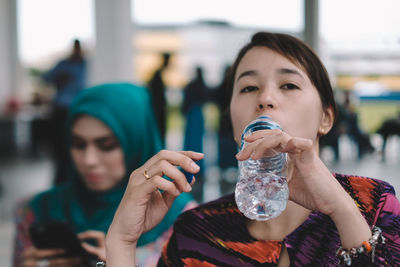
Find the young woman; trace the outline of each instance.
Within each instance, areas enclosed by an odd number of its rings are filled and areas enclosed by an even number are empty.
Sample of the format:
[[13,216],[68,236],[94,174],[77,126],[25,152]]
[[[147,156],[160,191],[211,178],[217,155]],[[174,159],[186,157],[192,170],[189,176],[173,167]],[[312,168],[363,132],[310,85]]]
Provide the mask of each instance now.
[[[394,194],[393,187],[382,181],[369,178],[336,174],[332,174],[319,157],[319,139],[331,129],[335,119],[335,104],[329,78],[321,62],[308,46],[301,41],[288,35],[261,32],[254,35],[249,43],[243,47],[232,67],[230,110],[234,139],[239,142],[244,127],[260,115],[267,115],[280,124],[283,130],[264,130],[255,132],[246,139],[250,144],[236,156],[239,161],[259,158],[271,149],[288,153],[289,167],[287,180],[289,185],[289,199],[286,209],[276,218],[266,221],[253,221],[245,218],[236,207],[234,193],[181,214],[174,225],[174,232],[164,248],[158,266],[337,266],[341,264],[360,266],[394,266],[400,264],[400,205]],[[191,186],[176,166],[180,166],[187,171],[195,173],[200,170],[195,162],[204,155],[188,151],[179,152],[163,151],[154,156],[131,174],[127,189],[106,237],[107,266],[134,266],[137,243],[141,235],[156,226],[162,219],[177,196],[191,190]],[[169,182],[161,177],[165,174],[173,180]]]
[[[151,102],[147,89],[129,84],[105,84],[83,90],[74,101],[70,109],[67,125],[69,137],[69,146],[73,164],[70,175],[70,180],[66,183],[39,194],[23,204],[18,210],[17,216],[15,254],[15,266],[36,266],[43,262],[57,266],[61,265],[72,266],[80,264],[81,259],[64,257],[62,250],[54,249],[38,249],[33,246],[28,227],[34,223],[46,223],[52,221],[62,221],[69,224],[82,240],[91,239],[97,240],[96,244],[83,243],[84,249],[102,259],[105,258],[104,237],[125,190],[130,173],[142,165],[153,155],[161,150],[161,142],[151,106]],[[168,233],[176,217],[183,209],[193,207],[194,203],[189,193],[181,196],[161,223],[151,231],[143,235],[139,241],[139,261],[147,266],[155,265],[157,261],[163,241],[168,238]]]

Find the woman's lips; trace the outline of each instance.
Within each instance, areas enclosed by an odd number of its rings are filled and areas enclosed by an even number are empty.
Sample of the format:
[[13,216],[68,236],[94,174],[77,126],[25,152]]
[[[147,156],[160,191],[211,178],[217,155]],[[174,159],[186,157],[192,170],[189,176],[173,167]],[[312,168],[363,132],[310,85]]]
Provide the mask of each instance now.
[[91,174],[87,174],[86,176],[86,179],[90,182],[96,182],[101,180],[101,175],[97,174],[89,173]]

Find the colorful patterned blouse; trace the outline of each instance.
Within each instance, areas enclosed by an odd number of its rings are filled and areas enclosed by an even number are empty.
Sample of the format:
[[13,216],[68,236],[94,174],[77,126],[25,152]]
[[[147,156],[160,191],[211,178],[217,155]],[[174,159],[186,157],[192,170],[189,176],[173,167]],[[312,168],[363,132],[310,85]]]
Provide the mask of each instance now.
[[[306,220],[294,231],[281,241],[260,241],[251,237],[245,225],[245,219],[236,206],[234,195],[230,194],[215,201],[207,203],[184,213],[175,222],[173,235],[163,249],[163,253],[157,266],[204,266],[208,267],[217,266],[277,266],[283,243],[287,248],[291,266],[339,266],[339,261],[335,254],[341,243],[337,229],[330,217],[319,212],[312,212]],[[376,225],[382,229],[386,243],[377,245],[373,264],[370,255],[362,255],[353,262],[353,266],[400,266],[400,204],[395,195],[393,187],[387,183],[379,180],[362,177],[335,174],[336,178],[354,200],[370,226]]]

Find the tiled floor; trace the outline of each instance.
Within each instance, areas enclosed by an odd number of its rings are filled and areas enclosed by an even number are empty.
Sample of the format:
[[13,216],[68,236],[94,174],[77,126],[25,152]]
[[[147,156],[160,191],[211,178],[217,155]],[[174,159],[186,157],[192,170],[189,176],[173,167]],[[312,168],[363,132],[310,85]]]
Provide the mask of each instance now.
[[[16,200],[24,196],[35,193],[47,188],[51,183],[52,174],[53,170],[51,162],[44,156],[37,158],[18,156],[20,157],[0,158],[0,184],[2,188],[0,198],[0,267],[6,267],[11,265],[12,240],[14,231],[12,220],[12,213]],[[341,160],[337,163],[331,163],[332,154],[328,148],[322,152],[322,156],[332,171],[350,174],[364,175],[373,177],[388,181],[394,186],[397,192],[400,192],[400,180],[399,176],[400,170],[400,139],[391,139],[388,145],[387,162],[382,164],[379,153],[366,156],[362,161],[356,161],[355,148],[348,139],[344,138],[341,141]],[[218,177],[219,169],[213,166],[216,157],[214,149],[216,146],[213,136],[206,137],[205,148],[206,155],[210,155],[208,158],[208,167],[209,177]],[[205,200],[213,199],[219,195],[218,181],[206,181]],[[374,144],[379,145],[379,140],[373,138]],[[174,144],[169,143],[171,148],[176,148]]]

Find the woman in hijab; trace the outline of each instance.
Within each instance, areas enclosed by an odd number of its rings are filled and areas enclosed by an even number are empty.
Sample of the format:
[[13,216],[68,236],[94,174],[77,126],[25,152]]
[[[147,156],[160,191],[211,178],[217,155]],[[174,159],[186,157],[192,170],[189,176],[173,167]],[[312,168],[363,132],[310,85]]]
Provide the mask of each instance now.
[[[151,100],[147,89],[130,84],[105,84],[84,90],[77,96],[71,106],[67,122],[70,152],[73,164],[70,170],[70,179],[65,183],[35,196],[28,201],[24,201],[17,209],[14,266],[46,266],[50,265],[81,266],[83,259],[78,257],[67,257],[62,249],[39,249],[34,246],[29,231],[30,226],[34,224],[43,224],[56,221],[67,223],[78,236],[85,251],[101,259],[105,257],[104,236],[111,223],[115,212],[123,195],[129,179],[129,174],[143,164],[154,154],[162,149],[161,141],[151,106]],[[156,261],[164,240],[168,239],[171,225],[180,212],[195,205],[190,194],[184,194],[172,208],[168,215],[160,225],[142,236],[138,243],[139,248],[138,255],[142,259],[141,264],[151,266]]]

